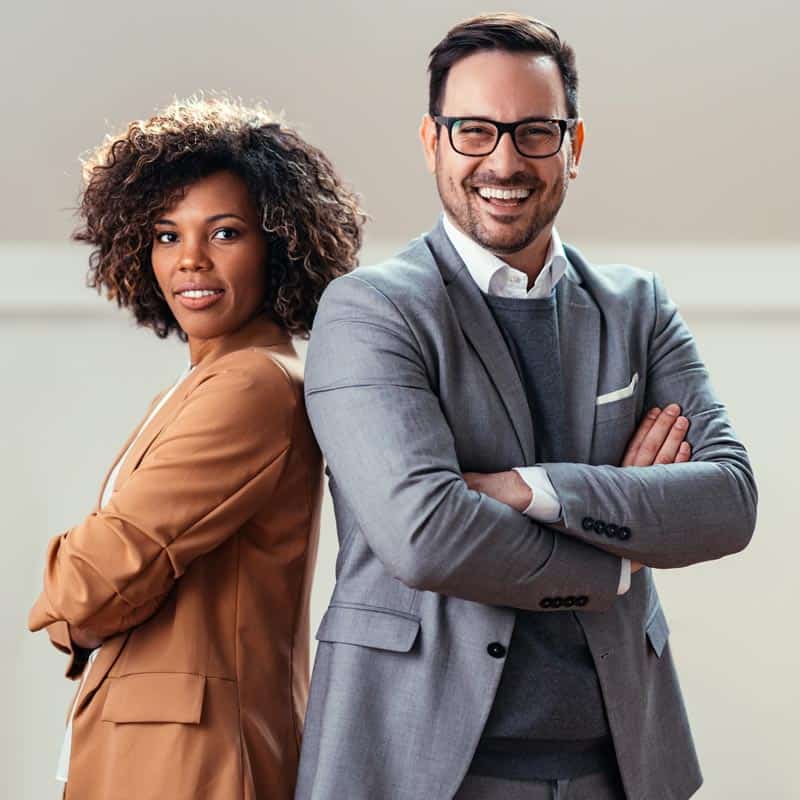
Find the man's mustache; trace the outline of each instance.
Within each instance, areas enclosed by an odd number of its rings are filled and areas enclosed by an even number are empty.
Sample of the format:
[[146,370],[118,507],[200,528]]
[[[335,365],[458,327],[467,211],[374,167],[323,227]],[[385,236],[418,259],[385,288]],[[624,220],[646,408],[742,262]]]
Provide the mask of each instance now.
[[470,176],[464,185],[472,189],[484,186],[488,186],[511,189],[514,188],[524,188],[534,190],[544,187],[544,183],[536,177],[523,173],[516,173],[509,177],[500,178],[494,173],[488,172]]

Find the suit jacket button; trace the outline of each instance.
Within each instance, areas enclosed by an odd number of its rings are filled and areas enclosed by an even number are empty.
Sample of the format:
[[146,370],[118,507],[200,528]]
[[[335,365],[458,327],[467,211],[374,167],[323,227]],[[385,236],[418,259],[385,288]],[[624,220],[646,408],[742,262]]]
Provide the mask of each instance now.
[[600,520],[596,520],[593,527],[595,532],[599,535],[602,535],[606,533],[606,523]]
[[578,606],[585,606],[588,602],[588,597],[583,595],[577,597],[575,603]]
[[550,608],[552,604],[552,599],[550,598],[544,598],[539,603],[540,607],[545,608]]
[[583,518],[582,522],[582,526],[584,530],[589,531],[593,529],[595,522],[592,517],[587,516]]
[[631,531],[629,527],[625,526],[620,527],[617,535],[619,539],[624,540],[628,540],[631,536]]
[[611,538],[618,536],[619,532],[619,526],[612,524],[606,525],[606,535]]
[[501,643],[497,642],[493,642],[488,645],[487,650],[488,654],[494,658],[498,659],[504,657],[506,653],[506,649]]

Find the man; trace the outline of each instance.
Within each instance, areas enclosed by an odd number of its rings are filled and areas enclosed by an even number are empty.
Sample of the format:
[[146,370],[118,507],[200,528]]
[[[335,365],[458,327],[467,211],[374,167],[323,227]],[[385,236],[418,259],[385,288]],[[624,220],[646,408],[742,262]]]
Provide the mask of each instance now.
[[423,120],[420,137],[445,210],[438,226],[388,263],[359,269],[330,285],[319,309],[306,367],[308,413],[328,463],[340,542],[336,587],[319,632],[297,795],[301,800],[390,800],[586,798],[688,799],[702,782],[668,645],[668,627],[655,590],[652,569],[681,567],[740,551],[752,537],[757,494],[747,457],[712,389],[689,332],[654,276],[626,266],[593,267],[574,249],[562,245],[553,224],[571,179],[576,178],[585,132],[578,114],[574,54],[550,27],[523,16],[500,14],[476,18],[455,27],[431,53],[429,114]]

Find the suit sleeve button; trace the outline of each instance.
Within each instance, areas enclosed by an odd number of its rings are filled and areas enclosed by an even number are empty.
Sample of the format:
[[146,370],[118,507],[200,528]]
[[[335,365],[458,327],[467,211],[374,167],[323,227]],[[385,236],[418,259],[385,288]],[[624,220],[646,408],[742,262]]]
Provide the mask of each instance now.
[[584,530],[589,531],[593,529],[595,522],[592,517],[587,516],[583,518],[582,522],[582,526]]
[[545,608],[550,608],[552,604],[552,599],[550,598],[544,598],[539,603],[540,607]]
[[556,608],[560,608],[563,604],[563,598],[559,597],[557,597],[552,599],[552,607]]
[[620,527],[617,535],[619,539],[624,540],[628,540],[631,536],[631,531],[629,527],[625,526]]
[[583,595],[577,597],[575,603],[578,606],[583,606],[587,605],[588,601],[588,597]]
[[602,535],[606,533],[606,524],[600,520],[596,520],[593,527],[595,532],[599,535]]
[[501,643],[497,642],[493,642],[488,645],[487,650],[488,654],[494,658],[499,659],[504,657],[506,653],[506,649]]
[[566,607],[570,607],[574,606],[576,602],[576,598],[573,596],[567,596],[564,600],[564,604]]
[[619,526],[612,524],[608,524],[606,527],[606,536],[613,538],[618,536],[619,532]]

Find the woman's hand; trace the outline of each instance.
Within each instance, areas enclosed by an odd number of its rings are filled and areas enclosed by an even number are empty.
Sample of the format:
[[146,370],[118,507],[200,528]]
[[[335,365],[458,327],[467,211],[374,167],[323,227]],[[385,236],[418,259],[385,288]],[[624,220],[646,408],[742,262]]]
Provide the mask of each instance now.
[[73,626],[69,626],[69,632],[71,641],[81,649],[90,650],[94,650],[102,644],[103,640],[98,635],[87,629]]

